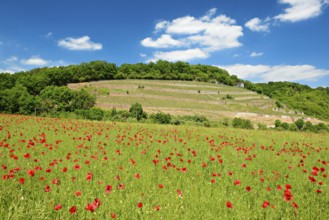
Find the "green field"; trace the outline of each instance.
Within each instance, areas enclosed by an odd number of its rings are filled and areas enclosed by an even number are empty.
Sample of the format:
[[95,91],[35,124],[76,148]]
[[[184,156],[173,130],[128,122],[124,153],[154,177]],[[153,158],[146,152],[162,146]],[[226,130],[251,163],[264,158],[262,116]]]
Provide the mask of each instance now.
[[2,178],[0,184],[0,219],[141,219],[329,219],[329,186],[328,175],[329,153],[329,134],[264,131],[176,126],[169,126],[123,123],[98,122],[9,115],[0,115],[0,171]]
[[[272,126],[277,119],[290,123],[296,119],[303,116],[287,108],[278,111],[274,101],[263,95],[241,88],[201,82],[179,81],[140,80],[112,80],[110,81],[103,81],[75,84],[68,84],[71,89],[85,88],[90,92],[97,96],[96,107],[109,110],[113,108],[128,110],[131,105],[137,102],[142,104],[144,110],[149,113],[161,112],[176,115],[203,115],[210,119],[215,121],[225,118],[244,117],[249,119],[256,123],[261,122]],[[319,122],[314,119],[308,119],[314,122]],[[229,95],[231,99],[227,98]]]

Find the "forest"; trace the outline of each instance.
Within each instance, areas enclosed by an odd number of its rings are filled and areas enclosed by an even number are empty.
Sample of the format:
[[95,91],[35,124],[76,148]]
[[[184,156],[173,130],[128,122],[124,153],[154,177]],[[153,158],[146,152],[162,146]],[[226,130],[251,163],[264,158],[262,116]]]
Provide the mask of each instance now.
[[145,79],[198,81],[222,84],[230,86],[234,86],[240,82],[244,82],[245,88],[270,97],[276,101],[278,107],[286,106],[303,112],[307,115],[316,117],[322,119],[329,119],[329,88],[314,88],[296,83],[286,82],[253,83],[249,81],[240,79],[236,75],[231,75],[225,70],[214,66],[197,64],[195,65],[184,62],[171,62],[160,60],[156,62],[131,64],[122,64],[120,67],[115,64],[104,61],[95,61],[68,66],[36,68],[29,71],[19,72],[14,74],[4,73],[0,73],[0,112],[7,113],[16,113],[30,115],[39,115],[53,111],[66,111],[70,112],[80,109],[88,109],[92,108],[95,102],[95,98],[84,90],[78,91],[71,91],[65,86],[70,83],[77,83],[103,80],[124,79]]

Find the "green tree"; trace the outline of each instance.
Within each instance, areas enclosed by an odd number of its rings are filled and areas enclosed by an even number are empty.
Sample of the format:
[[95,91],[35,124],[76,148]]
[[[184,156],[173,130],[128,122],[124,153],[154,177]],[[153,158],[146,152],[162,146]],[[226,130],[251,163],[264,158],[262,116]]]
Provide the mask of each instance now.
[[135,104],[132,104],[129,110],[130,113],[132,117],[136,118],[139,122],[142,118],[147,118],[147,114],[143,111],[142,105],[138,103],[133,103]]

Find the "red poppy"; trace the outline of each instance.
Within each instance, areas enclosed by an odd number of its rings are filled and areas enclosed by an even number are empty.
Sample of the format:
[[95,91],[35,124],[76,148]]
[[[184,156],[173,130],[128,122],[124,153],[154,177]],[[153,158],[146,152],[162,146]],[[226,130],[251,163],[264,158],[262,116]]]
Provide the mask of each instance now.
[[100,199],[99,198],[95,198],[94,203],[93,204],[98,208],[102,203]]
[[251,191],[251,187],[249,186],[247,186],[246,189],[246,191],[250,192]]
[[298,208],[298,205],[294,202],[292,202],[293,207],[296,209]]
[[18,180],[20,184],[24,184],[25,183],[25,179],[23,178],[21,178]]
[[51,190],[50,186],[48,185],[46,185],[45,189],[44,187],[44,192],[50,192]]
[[82,193],[81,191],[76,191],[75,194],[78,198]]
[[56,204],[58,205],[54,206],[54,210],[57,211],[61,209],[62,207],[62,205],[60,204]]
[[262,205],[263,208],[267,208],[270,204],[270,202],[266,200],[265,200]]
[[182,191],[179,189],[177,189],[178,196],[181,197],[182,197]]
[[124,185],[123,183],[122,183],[118,185],[118,189],[121,190],[123,190],[125,186]]
[[63,173],[67,172],[67,168],[65,166],[62,171]]
[[143,206],[143,205],[140,201],[137,205],[138,208],[142,208]]
[[226,202],[226,207],[229,208],[233,208],[233,204],[229,201]]
[[76,206],[72,206],[69,211],[71,215],[72,214],[76,214],[77,213],[77,209]]
[[240,185],[241,183],[241,181],[239,180],[235,180],[234,183],[234,185]]
[[310,176],[308,177],[311,182],[317,182],[316,179]]
[[33,177],[35,175],[35,171],[33,170],[29,170],[27,171],[30,176]]
[[91,174],[93,173],[89,172],[88,173],[86,177],[87,182],[88,181],[92,180],[93,175]]
[[160,210],[160,206],[158,205],[157,206],[156,205],[154,209],[156,210],[154,211],[159,211]]
[[137,179],[140,179],[140,174],[139,173],[135,173],[134,177]]
[[107,194],[111,193],[112,189],[112,187],[113,186],[109,185],[105,187],[107,188],[105,190]]
[[112,219],[115,219],[116,218],[116,214],[114,213],[112,213],[111,216]]
[[163,184],[158,184],[158,188],[161,189],[164,187]]
[[292,195],[290,190],[286,189],[285,191],[284,189],[284,195],[283,199],[288,202],[292,200],[293,199],[293,195]]

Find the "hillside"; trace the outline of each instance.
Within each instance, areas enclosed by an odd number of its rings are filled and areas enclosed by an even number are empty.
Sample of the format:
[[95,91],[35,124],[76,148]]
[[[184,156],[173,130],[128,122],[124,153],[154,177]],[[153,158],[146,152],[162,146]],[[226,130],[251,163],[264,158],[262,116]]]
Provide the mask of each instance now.
[[[175,63],[160,60],[155,63],[122,64],[121,66],[103,61],[95,61],[62,67],[39,68],[13,74],[5,73],[0,73],[0,112],[11,114],[40,115],[54,115],[59,112],[73,112],[77,109],[88,109],[94,105],[93,97],[89,97],[84,91],[72,93],[65,87],[71,83],[82,83],[77,86],[70,85],[71,89],[87,85],[88,90],[98,96],[96,106],[107,109],[114,107],[126,109],[133,102],[141,102],[148,112],[160,111],[175,114],[202,114],[212,119],[227,117],[247,117],[255,121],[260,121],[271,125],[276,118],[288,122],[295,120],[290,118],[304,116],[294,114],[300,112],[306,115],[326,120],[329,120],[329,94],[328,89],[320,88],[315,89],[296,83],[285,82],[256,84],[249,81],[243,80],[234,75],[230,75],[226,70],[212,66],[199,64],[195,65],[182,62]],[[238,83],[244,83],[246,89],[241,90],[235,87]],[[127,79],[144,80],[162,80],[160,81],[127,81]],[[109,83],[104,85],[104,80],[116,80]],[[278,112],[273,109],[281,107]],[[197,83],[197,82],[206,82],[210,84]],[[275,102],[266,98],[271,97]],[[96,85],[93,81],[99,81]],[[107,93],[110,92],[110,99]]]
[[[148,113],[164,112],[174,115],[201,115],[205,116],[211,120],[217,121],[226,118],[232,118],[237,117],[246,118],[256,123],[264,123],[269,125],[273,125],[275,120],[279,120],[290,123],[296,120],[296,118],[304,116],[287,108],[279,110],[274,101],[266,96],[242,88],[222,85],[211,83],[184,81],[134,80],[112,80],[110,81],[102,81],[72,84],[67,85],[72,89],[77,90],[84,88],[96,96],[96,107],[103,109],[109,110],[113,108],[128,110],[131,105],[137,102],[142,104],[144,110]],[[318,120],[309,118],[311,122],[318,122]]]

